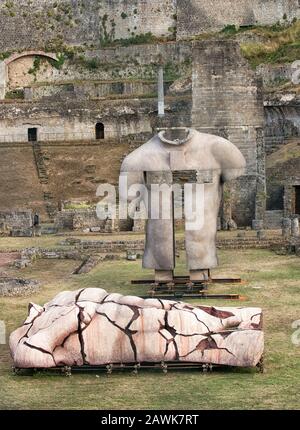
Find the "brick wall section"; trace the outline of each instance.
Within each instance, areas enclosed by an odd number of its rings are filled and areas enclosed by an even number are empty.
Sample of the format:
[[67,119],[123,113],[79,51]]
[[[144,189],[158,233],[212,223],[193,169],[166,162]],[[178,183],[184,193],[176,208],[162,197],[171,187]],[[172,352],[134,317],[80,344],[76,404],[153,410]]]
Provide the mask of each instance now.
[[237,0],[130,0],[9,0],[0,0],[0,52],[34,48],[43,48],[50,45],[55,47],[62,39],[66,44],[75,45],[82,45],[99,46],[102,41],[106,42],[115,39],[122,39],[149,32],[157,36],[174,36],[174,28],[177,27],[177,35],[179,39],[204,32],[220,30],[227,25],[234,24],[238,25],[271,24],[286,19],[290,21],[296,16],[300,17],[300,10],[298,0]]
[[264,152],[263,127],[264,122],[261,83],[250,68],[246,61],[242,58],[238,44],[230,41],[195,42],[193,53],[193,96],[192,123],[194,127],[200,131],[215,134],[228,139],[238,147],[245,157],[247,164],[247,171],[245,176],[239,179],[234,187],[233,216],[238,225],[249,225],[256,215],[257,202],[255,196],[260,185],[257,178],[261,178],[262,187],[264,187],[264,161],[263,156]]
[[29,211],[17,211],[5,212],[1,211],[0,214],[0,230],[1,228],[9,230],[13,228],[31,228],[33,224],[33,215],[32,211],[28,210]]
[[182,38],[199,34],[205,32],[222,30],[226,25],[248,26],[257,24],[270,25],[278,21],[283,22],[285,17],[289,22],[295,17],[300,16],[299,0],[224,0],[220,1],[216,0],[177,0],[177,8],[178,20],[177,37]]
[[99,46],[102,39],[106,42],[112,39],[126,38],[149,32],[157,36],[169,36],[173,33],[172,29],[176,23],[176,0],[150,0],[71,0],[0,0],[0,27],[1,31],[0,44],[0,51],[15,51],[20,49],[37,48],[43,48],[50,43],[55,45],[61,38],[69,45],[81,45],[85,44]]

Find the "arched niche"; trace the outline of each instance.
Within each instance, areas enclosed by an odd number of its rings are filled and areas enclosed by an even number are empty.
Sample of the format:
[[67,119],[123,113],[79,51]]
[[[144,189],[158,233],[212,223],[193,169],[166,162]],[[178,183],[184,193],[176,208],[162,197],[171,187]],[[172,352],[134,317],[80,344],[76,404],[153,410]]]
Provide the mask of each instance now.
[[0,100],[3,100],[5,97],[6,91],[8,84],[8,78],[9,80],[8,74],[9,66],[13,63],[23,58],[29,57],[33,58],[37,57],[46,58],[56,61],[58,61],[57,54],[41,51],[26,51],[19,53],[15,53],[10,56],[4,60],[0,62]]

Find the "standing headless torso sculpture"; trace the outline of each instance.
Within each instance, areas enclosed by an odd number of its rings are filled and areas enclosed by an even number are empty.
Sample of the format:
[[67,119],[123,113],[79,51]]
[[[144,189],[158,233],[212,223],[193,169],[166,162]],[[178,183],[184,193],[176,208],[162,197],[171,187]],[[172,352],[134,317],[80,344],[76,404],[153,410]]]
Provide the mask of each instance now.
[[[218,263],[216,249],[217,220],[222,194],[222,183],[236,178],[244,173],[245,165],[245,159],[237,147],[227,140],[217,136],[201,133],[193,129],[179,128],[161,131],[146,143],[131,153],[124,159],[121,169],[121,176],[126,176],[128,189],[132,184],[143,184],[150,190],[151,184],[165,182],[172,183],[179,172],[189,173],[192,178],[194,171],[196,180],[186,179],[203,185],[203,222],[198,228],[185,230],[185,241],[187,260],[191,281],[200,281],[207,278],[209,269],[216,267]],[[144,268],[155,269],[155,280],[172,280],[175,266],[174,219],[151,219],[149,205],[146,232],[146,242],[143,263]],[[185,219],[186,226],[189,220]],[[170,193],[170,206],[172,197]],[[150,193],[156,192],[151,189]]]

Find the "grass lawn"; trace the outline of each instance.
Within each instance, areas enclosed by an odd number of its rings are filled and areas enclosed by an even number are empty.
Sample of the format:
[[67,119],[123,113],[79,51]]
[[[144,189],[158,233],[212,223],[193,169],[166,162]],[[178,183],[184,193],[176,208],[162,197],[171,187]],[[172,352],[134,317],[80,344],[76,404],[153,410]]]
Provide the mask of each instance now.
[[[156,409],[268,409],[283,408],[298,409],[300,405],[300,346],[292,344],[291,335],[296,331],[292,327],[293,321],[300,320],[300,259],[294,256],[279,256],[267,250],[229,250],[220,252],[220,268],[213,273],[220,275],[236,276],[240,274],[246,283],[240,286],[212,286],[212,292],[238,292],[247,297],[244,302],[208,301],[204,303],[222,306],[260,306],[264,309],[265,339],[265,358],[266,374],[260,374],[255,370],[243,369],[215,371],[211,374],[204,374],[198,371],[174,371],[164,375],[158,371],[141,371],[136,377],[130,373],[114,373],[109,376],[102,374],[74,374],[69,378],[55,374],[40,373],[33,376],[14,376],[11,371],[12,363],[7,345],[0,345],[0,409],[9,409]],[[150,276],[148,272],[141,269],[141,261],[131,262],[123,261],[103,262],[87,275],[70,275],[78,263],[77,261],[40,260],[35,265],[20,272],[15,269],[4,270],[21,276],[36,279],[41,282],[40,292],[25,298],[0,298],[0,319],[6,322],[7,334],[20,325],[27,314],[27,306],[29,301],[43,304],[62,290],[84,287],[101,287],[111,292],[119,292],[125,294],[137,294],[146,292],[144,287],[130,285],[130,279]],[[184,274],[184,255],[178,261],[178,274]]]

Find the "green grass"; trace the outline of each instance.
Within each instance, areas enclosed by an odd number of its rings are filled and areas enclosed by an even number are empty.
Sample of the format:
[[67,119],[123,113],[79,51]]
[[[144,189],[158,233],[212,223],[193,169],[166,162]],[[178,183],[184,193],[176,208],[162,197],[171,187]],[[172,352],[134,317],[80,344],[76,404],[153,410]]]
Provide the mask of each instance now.
[[[221,306],[261,306],[264,311],[264,326],[266,340],[265,351],[266,374],[261,374],[248,369],[224,370],[205,375],[197,371],[174,371],[164,375],[159,372],[143,371],[137,376],[127,373],[114,373],[108,377],[102,374],[75,374],[70,378],[42,373],[31,376],[15,376],[10,372],[11,361],[7,345],[0,346],[0,409],[42,409],[83,409],[134,409],[144,408],[153,409],[270,409],[298,409],[300,398],[300,363],[299,358],[300,346],[296,346],[291,342],[292,322],[300,318],[300,259],[294,256],[279,256],[267,250],[220,251],[220,266],[214,273],[220,275],[234,276],[241,275],[246,284],[238,286],[211,286],[211,292],[238,292],[247,298],[243,302],[213,301],[209,300],[204,303]],[[42,286],[40,290],[31,297],[23,298],[0,298],[0,320],[6,321],[8,333],[19,326],[27,313],[27,305],[29,301],[43,304],[60,291],[67,289],[76,289],[82,287],[101,287],[111,292],[119,292],[125,294],[138,294],[145,293],[145,287],[130,285],[131,279],[149,276],[150,272],[142,270],[141,261],[131,262],[124,261],[103,262],[87,275],[70,275],[77,263],[73,261],[58,261],[40,260],[33,266],[22,271],[22,276],[39,280]],[[178,274],[185,273],[185,261],[183,255],[178,261]],[[15,269],[9,269],[11,274],[21,274]]]
[[261,42],[249,42],[241,44],[241,50],[246,59],[248,59],[251,65],[255,68],[260,64],[289,63],[298,60],[300,55],[300,19],[288,26],[281,26],[261,27],[253,28],[250,32],[261,37],[265,40]]
[[22,89],[13,89],[15,90],[7,91],[5,94],[5,99],[15,100],[18,99],[24,99],[24,90]]
[[[270,26],[255,25],[243,26],[227,25],[220,32],[202,33],[189,39],[191,40],[224,39],[235,39],[244,33],[248,36],[249,41],[240,43],[242,53],[254,69],[261,64],[276,64],[289,63],[300,59],[300,20],[295,20],[291,23],[276,23]],[[258,37],[262,41],[257,41]]]

